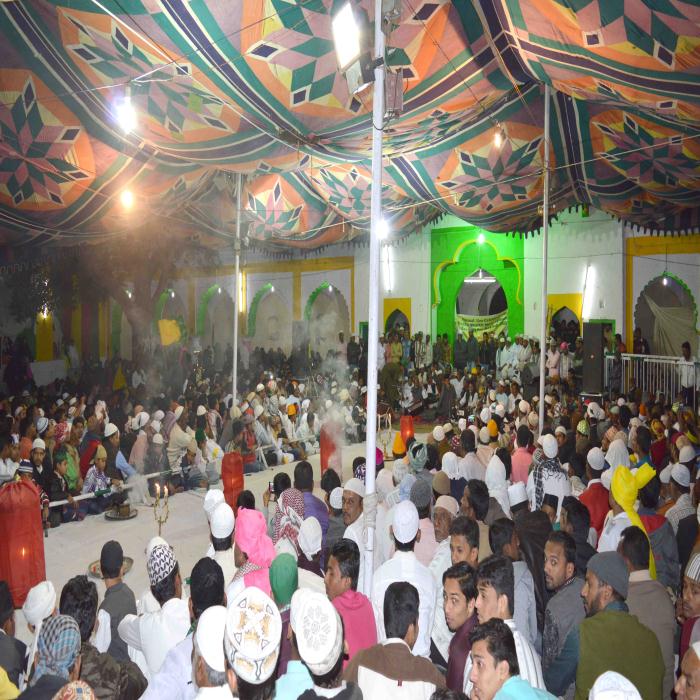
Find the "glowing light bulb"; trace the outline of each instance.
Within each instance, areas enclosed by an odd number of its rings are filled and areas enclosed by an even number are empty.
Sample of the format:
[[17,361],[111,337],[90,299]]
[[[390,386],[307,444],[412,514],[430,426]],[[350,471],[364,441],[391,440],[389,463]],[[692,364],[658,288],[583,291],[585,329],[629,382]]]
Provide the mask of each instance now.
[[333,291],[333,286],[331,285],[329,285],[328,289],[329,293],[332,293]]
[[483,244],[485,241],[485,237],[483,233],[480,233],[477,239],[478,244]]
[[663,278],[663,284],[664,286],[668,286],[668,279],[665,275]]
[[137,122],[136,113],[131,101],[131,97],[127,94],[118,105],[116,111],[117,120],[120,127],[125,133],[129,133],[135,129]]
[[217,292],[219,294],[221,294],[222,291],[220,286],[219,285]]
[[126,209],[131,209],[133,205],[134,201],[134,196],[131,190],[126,189],[122,191],[120,195],[120,199],[122,206]]
[[270,290],[273,294],[275,290],[274,286],[271,286],[271,290]]
[[494,144],[496,148],[500,148],[502,145],[503,141],[503,137],[502,133],[500,129],[499,129],[495,132],[494,139]]
[[172,289],[170,292],[170,297],[173,298],[175,297],[175,293]]

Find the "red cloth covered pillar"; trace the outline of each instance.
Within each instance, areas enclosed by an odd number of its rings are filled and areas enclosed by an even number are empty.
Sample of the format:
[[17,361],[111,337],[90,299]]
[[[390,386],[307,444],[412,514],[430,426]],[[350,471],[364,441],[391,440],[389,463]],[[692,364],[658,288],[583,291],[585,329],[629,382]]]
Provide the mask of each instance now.
[[400,428],[401,436],[405,446],[407,443],[408,439],[415,436],[414,435],[413,416],[409,415],[402,415],[400,418]]
[[321,428],[319,441],[320,445],[320,457],[321,475],[330,467],[335,468],[337,448],[334,426],[326,422]]
[[37,584],[46,579],[43,529],[42,524],[39,490],[33,482],[26,480],[22,480],[3,486],[0,490],[0,580],[6,580],[10,589],[15,606],[19,607],[23,604],[30,589]]
[[235,513],[237,499],[239,495],[244,489],[244,469],[241,455],[237,452],[231,452],[224,455],[222,462],[222,473],[223,489],[225,500]]

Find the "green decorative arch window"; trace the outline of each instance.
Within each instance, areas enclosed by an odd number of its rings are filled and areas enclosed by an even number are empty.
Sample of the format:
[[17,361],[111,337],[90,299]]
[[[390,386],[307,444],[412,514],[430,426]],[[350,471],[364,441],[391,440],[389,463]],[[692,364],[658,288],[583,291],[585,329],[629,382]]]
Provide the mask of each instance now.
[[256,318],[259,304],[266,295],[273,292],[274,287],[273,287],[272,283],[267,283],[256,293],[250,305],[250,309],[248,319],[248,337],[252,337],[255,336],[256,330]]

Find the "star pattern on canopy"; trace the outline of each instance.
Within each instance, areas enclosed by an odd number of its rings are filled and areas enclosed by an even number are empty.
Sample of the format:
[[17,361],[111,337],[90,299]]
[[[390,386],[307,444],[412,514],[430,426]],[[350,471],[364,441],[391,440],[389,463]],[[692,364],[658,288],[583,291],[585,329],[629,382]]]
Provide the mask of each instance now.
[[[92,0],[13,0],[0,3],[3,62],[0,78],[0,243],[16,245],[102,240],[153,222],[189,230],[223,242],[231,240],[235,219],[234,173],[244,173],[243,216],[250,238],[265,245],[311,248],[367,235],[370,217],[372,89],[353,95],[337,68],[330,17],[337,0],[260,0],[256,2],[135,0],[109,14]],[[407,236],[448,212],[493,231],[525,233],[542,224],[544,85],[551,84],[551,200],[557,209],[588,204],[652,232],[691,232],[700,227],[700,3],[677,0],[479,0],[467,2],[403,0],[401,14],[388,28],[386,61],[389,71],[402,71],[403,113],[385,123],[382,202],[393,233]],[[136,111],[136,126],[126,134],[119,126],[117,106],[128,98]],[[126,188],[135,194],[134,210],[124,211],[119,197]],[[357,8],[372,24],[372,1],[358,0]],[[496,130],[504,136],[500,148],[493,143]]]

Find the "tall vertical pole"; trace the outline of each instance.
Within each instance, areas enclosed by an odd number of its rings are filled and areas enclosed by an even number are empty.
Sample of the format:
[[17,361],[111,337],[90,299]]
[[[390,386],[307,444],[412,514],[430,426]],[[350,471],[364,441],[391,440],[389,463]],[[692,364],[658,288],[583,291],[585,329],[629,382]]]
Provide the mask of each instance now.
[[545,83],[544,108],[544,165],[543,219],[542,238],[542,286],[541,309],[540,348],[539,407],[539,427],[540,433],[544,427],[544,419],[545,403],[544,399],[545,385],[545,364],[546,354],[548,297],[547,293],[548,257],[548,234],[549,200],[550,156],[550,86]]
[[238,347],[238,331],[240,308],[239,290],[240,286],[239,280],[240,272],[240,239],[241,217],[241,200],[242,176],[240,172],[236,175],[236,234],[234,246],[235,256],[234,303],[233,353],[232,378],[232,388],[233,400],[235,403],[237,396]]
[[[382,184],[382,161],[384,106],[384,82],[385,72],[384,59],[385,39],[383,31],[382,0],[374,0],[374,57],[380,64],[375,69],[375,78],[373,96],[372,141],[371,227],[370,232],[369,265],[368,353],[367,380],[366,468],[365,483],[366,494],[375,493],[377,408],[377,355],[378,345],[380,265],[380,235],[382,216],[381,188]],[[365,558],[364,593],[369,596],[372,588],[374,536],[374,527],[367,527],[367,540],[364,554]]]

